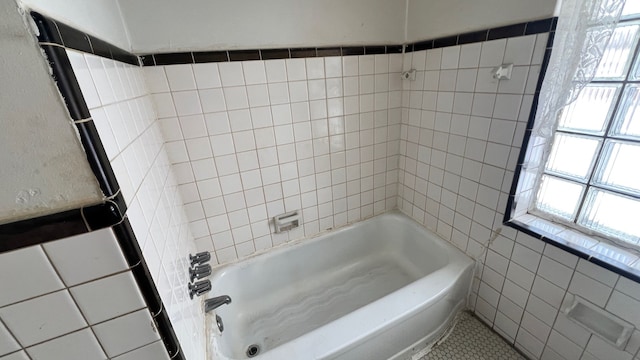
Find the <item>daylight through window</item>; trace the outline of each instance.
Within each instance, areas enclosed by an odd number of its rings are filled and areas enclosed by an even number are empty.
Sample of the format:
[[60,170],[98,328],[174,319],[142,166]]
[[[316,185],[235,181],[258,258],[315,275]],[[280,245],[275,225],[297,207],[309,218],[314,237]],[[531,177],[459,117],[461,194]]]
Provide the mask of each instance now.
[[533,212],[537,215],[551,218],[566,224],[640,246],[640,55],[640,1],[628,1],[621,20],[617,26],[606,49],[592,82],[583,89],[577,99],[561,111],[559,123],[540,182]]

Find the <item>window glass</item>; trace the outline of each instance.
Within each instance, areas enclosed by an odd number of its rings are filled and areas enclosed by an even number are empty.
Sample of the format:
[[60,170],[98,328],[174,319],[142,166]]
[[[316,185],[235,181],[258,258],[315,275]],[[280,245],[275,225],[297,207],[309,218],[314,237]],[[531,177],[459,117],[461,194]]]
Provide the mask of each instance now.
[[541,210],[567,220],[572,221],[575,217],[580,200],[585,187],[576,183],[547,175],[542,175],[541,184],[538,193],[536,207]]
[[623,93],[621,102],[612,126],[610,132],[611,136],[640,140],[640,85],[627,85]]
[[578,221],[579,224],[588,228],[632,243],[638,245],[638,241],[640,237],[640,228],[638,225],[638,214],[640,214],[640,201],[634,199],[595,188],[590,188],[584,206],[585,210]]
[[613,140],[607,140],[603,149],[600,163],[594,177],[594,184],[606,186],[619,191],[640,195],[640,145],[635,143],[631,143]]
[[635,24],[619,25],[615,30],[605,50],[596,72],[594,79],[624,79],[636,45],[639,25]]
[[547,164],[546,170],[560,175],[564,175],[575,179],[582,182],[586,182],[590,174],[601,140],[594,138],[561,133],[557,133],[555,137],[551,152]]
[[621,85],[617,84],[611,85],[589,85],[582,89],[575,101],[563,109],[559,123],[559,130],[576,131],[597,134],[603,134],[606,128],[607,122],[613,110],[613,106],[618,95]]

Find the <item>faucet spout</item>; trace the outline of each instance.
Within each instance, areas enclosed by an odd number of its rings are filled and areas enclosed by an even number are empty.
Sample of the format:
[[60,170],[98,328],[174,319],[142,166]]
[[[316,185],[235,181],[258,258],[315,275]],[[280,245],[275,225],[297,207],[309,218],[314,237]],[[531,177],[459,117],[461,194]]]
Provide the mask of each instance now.
[[227,295],[222,295],[224,296],[213,297],[215,298],[206,299],[204,303],[204,307],[205,313],[213,310],[223,305],[232,303],[231,302],[231,298]]

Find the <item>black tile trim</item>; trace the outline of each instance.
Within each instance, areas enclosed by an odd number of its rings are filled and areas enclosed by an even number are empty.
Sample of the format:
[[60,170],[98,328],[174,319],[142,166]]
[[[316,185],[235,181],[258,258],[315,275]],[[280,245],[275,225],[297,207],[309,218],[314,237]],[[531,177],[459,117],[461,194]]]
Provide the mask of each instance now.
[[28,219],[13,222],[0,225],[0,253],[11,251],[56,240],[112,226],[121,222],[123,217],[115,200],[98,204]]
[[292,58],[306,58],[315,57],[317,56],[316,49],[314,48],[293,48],[289,51],[291,59]]
[[225,62],[229,61],[229,55],[227,51],[212,51],[210,52],[193,52],[193,58],[195,63],[221,62]]
[[86,233],[88,230],[82,217],[81,209],[74,209],[57,213],[0,225],[0,253],[11,251],[79,234]]
[[279,59],[285,59],[290,58],[290,49],[266,49],[264,50],[260,50],[262,59],[264,60]]
[[[120,188],[114,172],[110,164],[97,130],[93,121],[89,121],[76,123],[76,126],[79,132],[81,141],[83,145],[90,165],[96,177],[105,196],[110,197],[119,193]],[[126,212],[126,208],[122,208],[122,213]]]
[[386,45],[352,46],[317,48],[291,48],[273,49],[220,51],[208,52],[195,52],[147,54],[140,57],[141,65],[146,66],[165,65],[195,63],[256,60],[262,60],[315,57],[368,55],[373,54],[393,54],[402,53],[404,48],[406,52],[417,51],[473,43],[518,36],[530,35],[548,32],[554,30],[557,17],[539,20],[461,34],[435,39],[421,41],[404,45]]
[[73,71],[65,49],[61,47],[53,45],[43,45],[41,46],[45,53],[48,61],[53,71],[53,77],[57,86],[62,94],[67,108],[73,120],[81,120],[90,118],[90,114],[79,85],[76,80],[75,77],[71,78],[65,75]]
[[177,359],[186,360],[180,348],[180,344],[174,331],[166,310],[142,253],[142,251],[127,217],[122,222],[112,227],[117,240],[141,292],[149,309],[153,316],[160,335],[171,359]]
[[341,48],[342,56],[365,55],[365,49],[363,46],[357,47],[359,46],[351,46],[349,47],[343,47]]
[[466,44],[519,36],[530,35],[554,31],[557,24],[557,17],[550,18],[449,36],[442,38],[425,40],[403,45],[385,45],[351,46],[316,48],[253,49],[194,52],[160,53],[137,56],[119,48],[115,47],[104,41],[43,16],[33,11],[32,16],[40,28],[48,30],[41,33],[38,38],[40,42],[46,42],[58,44],[66,47],[134,65],[153,66],[217,62],[260,60],[336,56],[344,56],[378,54],[393,54],[402,53],[403,49],[408,52]]
[[439,48],[453,46],[458,45],[458,36],[456,35],[454,36],[446,37],[433,40],[433,48]]
[[56,23],[58,28],[59,33],[62,39],[64,47],[68,47],[73,48],[77,50],[89,53],[93,53],[93,49],[90,40],[86,34],[76,30],[68,25],[61,23]]
[[546,32],[553,31],[552,26],[553,22],[555,18],[551,18],[547,19],[541,20],[536,21],[528,22],[526,26],[525,35],[537,34]]
[[138,66],[140,65],[138,57],[125,50],[121,49],[95,37],[78,30],[63,23],[47,17],[32,10],[31,15],[40,31],[38,38],[39,42],[46,43],[57,44],[66,48],[92,54],[117,61],[119,61]]
[[412,51],[417,51],[433,49],[434,47],[433,40],[429,40],[427,41],[423,41],[412,44]]
[[[167,313],[165,310],[129,221],[124,215],[126,211],[126,205],[121,193],[114,173],[102,144],[94,123],[90,118],[88,109],[67,56],[66,49],[56,45],[41,44],[48,57],[56,83],[71,115],[74,120],[89,120],[75,122],[90,165],[104,194],[109,198],[104,203],[89,207],[7,224],[0,226],[0,249],[5,251],[79,234],[105,227],[111,226],[145,300],[154,317],[159,333],[171,358],[181,360],[185,359]],[[58,30],[53,26],[55,22],[35,13],[31,13],[39,27],[41,39],[56,39],[55,34]],[[101,45],[99,51],[106,54],[107,48],[112,58],[127,62],[132,60],[131,54]],[[62,39],[78,39],[77,35]],[[63,33],[72,32],[67,28]],[[136,65],[139,59],[135,56]]]
[[386,52],[386,47],[384,46],[365,46],[365,55],[380,54],[385,54]]
[[488,40],[494,40],[525,35],[525,31],[528,23],[522,23],[520,24],[510,25],[492,29],[489,30],[488,35]]
[[505,26],[487,29],[440,38],[436,39],[420,41],[406,45],[406,52],[425,50],[436,48],[474,43],[506,38],[545,33],[555,30],[555,24],[557,24],[557,17],[526,22]]
[[387,45],[386,48],[386,53],[389,54],[395,54],[402,53],[403,51],[404,45]]
[[58,27],[55,21],[40,14],[36,12],[31,12],[31,15],[35,23],[39,30],[39,34],[37,36],[38,41],[40,42],[57,44],[63,46],[64,46],[62,38],[59,32]]
[[481,30],[483,31],[479,31],[468,33],[460,34],[458,37],[458,45],[468,44],[471,43],[482,42],[487,40],[488,32],[488,30]]
[[244,61],[257,60],[261,60],[260,50],[235,50],[233,51],[228,51],[228,57],[230,61]]
[[335,47],[331,48],[319,48],[316,50],[317,54],[318,58],[319,57],[342,56],[342,52],[340,47]]
[[568,242],[556,236],[532,227],[516,220],[512,220],[504,224],[559,248],[581,258],[598,265],[621,276],[640,283],[640,271],[630,267],[613,259],[607,258],[601,254]]
[[164,65],[185,64],[189,64],[194,63],[193,56],[191,52],[187,52],[183,53],[168,53],[156,54],[152,55],[154,59],[155,65]]
[[93,51],[93,54],[102,57],[111,59],[111,48],[112,46],[108,43],[100,39],[90,36],[89,37],[91,43]]

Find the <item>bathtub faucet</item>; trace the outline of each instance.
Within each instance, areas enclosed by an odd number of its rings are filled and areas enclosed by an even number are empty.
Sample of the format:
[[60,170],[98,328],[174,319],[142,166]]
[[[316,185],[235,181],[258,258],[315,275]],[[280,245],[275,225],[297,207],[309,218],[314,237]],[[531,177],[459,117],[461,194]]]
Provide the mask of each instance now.
[[225,295],[207,299],[205,300],[204,307],[205,313],[213,310],[223,305],[231,303],[231,299],[230,296]]

